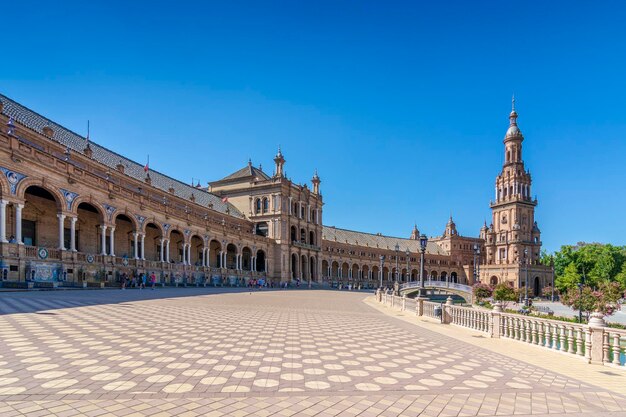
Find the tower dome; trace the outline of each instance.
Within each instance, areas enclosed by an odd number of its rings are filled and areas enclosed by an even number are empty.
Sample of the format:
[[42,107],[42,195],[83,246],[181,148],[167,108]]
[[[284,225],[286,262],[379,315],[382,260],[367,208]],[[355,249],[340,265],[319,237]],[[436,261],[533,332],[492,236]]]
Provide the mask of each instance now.
[[518,115],[516,111],[515,110],[515,99],[513,95],[512,102],[512,110],[509,117],[510,121],[510,125],[507,131],[505,136],[506,138],[511,137],[518,136],[522,136],[521,132],[517,124],[517,119]]

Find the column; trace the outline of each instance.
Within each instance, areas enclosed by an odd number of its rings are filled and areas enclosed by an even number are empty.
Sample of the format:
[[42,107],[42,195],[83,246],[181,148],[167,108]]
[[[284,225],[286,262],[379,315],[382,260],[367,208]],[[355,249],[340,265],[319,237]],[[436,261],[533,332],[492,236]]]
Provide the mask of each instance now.
[[101,255],[106,255],[106,232],[107,226],[105,225],[100,225],[101,233]]
[[77,217],[71,217],[70,220],[70,249],[73,253],[77,251],[76,246],[76,227]]
[[58,221],[58,234],[59,244],[58,248],[61,250],[65,250],[66,249],[64,245],[64,223],[66,215],[60,213],[57,215]]
[[206,252],[207,248],[205,247],[203,247],[202,252],[202,266],[205,267],[206,267]]
[[170,241],[168,238],[166,241],[166,254],[165,252],[166,257],[166,259],[165,257],[167,263],[170,263]]
[[187,246],[187,264],[189,265],[193,264],[191,262],[191,250],[192,248],[190,242]]
[[256,256],[252,256],[254,257],[251,257],[251,271],[256,272]]
[[114,245],[115,239],[114,235],[115,231],[115,227],[111,227],[110,234],[109,243],[110,241],[110,256],[114,257],[115,255],[115,248],[114,250],[115,244]]
[[160,262],[164,262],[164,240],[162,237],[160,240]]
[[22,210],[24,206],[23,204],[17,203],[19,204],[15,204],[15,232],[16,230],[15,238],[18,244],[23,245],[22,230]]
[[6,238],[6,207],[8,203],[6,200],[0,200],[0,242],[5,243],[9,241]]
[[135,259],[139,259],[138,252],[138,235],[140,235],[136,232],[133,233],[134,239],[134,257]]
[[220,251],[219,254],[219,266],[220,268],[224,268],[225,267],[223,261],[223,251]]
[[182,250],[182,261],[183,265],[186,265],[186,245],[187,244],[183,243]]
[[141,259],[144,260],[145,260],[145,234],[141,234]]

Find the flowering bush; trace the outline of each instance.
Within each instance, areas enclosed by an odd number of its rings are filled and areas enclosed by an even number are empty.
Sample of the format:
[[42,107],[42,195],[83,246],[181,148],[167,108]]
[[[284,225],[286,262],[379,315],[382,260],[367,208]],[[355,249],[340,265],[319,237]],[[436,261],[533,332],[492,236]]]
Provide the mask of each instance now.
[[[548,298],[550,298],[552,295],[553,287],[551,286],[547,286],[542,288],[542,296]],[[559,295],[559,291],[558,288],[554,288],[554,293],[555,297]]]
[[620,307],[621,300],[624,295],[618,283],[614,282],[601,283],[598,289],[594,290],[588,286],[583,286],[582,291],[577,288],[570,288],[561,298],[562,303],[571,307],[576,310],[581,310],[585,315],[588,320],[592,312],[599,312],[606,316],[613,315]]
[[493,288],[490,285],[482,283],[477,283],[473,285],[472,290],[473,295],[475,300],[478,301],[482,301],[483,299],[491,297],[493,292]]
[[496,285],[493,289],[492,295],[494,300],[500,302],[503,309],[507,308],[509,302],[513,302],[517,301],[518,297],[518,292],[511,286],[505,283],[501,283]]

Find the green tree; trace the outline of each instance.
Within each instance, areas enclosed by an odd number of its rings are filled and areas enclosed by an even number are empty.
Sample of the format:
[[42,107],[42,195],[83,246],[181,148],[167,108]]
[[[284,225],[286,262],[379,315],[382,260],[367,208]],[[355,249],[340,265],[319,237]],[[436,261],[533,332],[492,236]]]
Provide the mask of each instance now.
[[577,267],[575,263],[570,263],[565,269],[563,273],[555,279],[555,285],[561,293],[565,294],[568,290],[572,289],[576,289],[581,280],[581,275],[578,271]]
[[493,292],[493,291],[492,287],[487,284],[483,283],[476,283],[472,288],[473,295],[476,302],[479,302],[486,298],[492,297],[491,296]]
[[514,288],[509,285],[505,283],[500,283],[494,287],[492,296],[495,301],[499,301],[501,304],[503,309],[506,309],[509,303],[509,302],[513,302],[517,301],[518,295]]
[[623,262],[621,268],[620,272],[615,276],[615,281],[619,283],[622,289],[622,290],[626,290],[626,262]]
[[563,304],[571,307],[575,310],[581,310],[588,321],[591,313],[597,310],[597,300],[593,290],[588,286],[584,286],[581,291],[577,288],[571,288],[560,298]]

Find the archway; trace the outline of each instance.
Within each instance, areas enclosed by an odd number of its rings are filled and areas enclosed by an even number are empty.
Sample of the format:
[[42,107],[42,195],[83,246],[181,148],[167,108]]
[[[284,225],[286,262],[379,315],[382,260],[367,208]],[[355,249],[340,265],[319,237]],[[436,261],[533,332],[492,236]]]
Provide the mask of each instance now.
[[298,259],[298,255],[294,253],[294,254],[291,255],[291,273],[292,271],[291,278],[294,279],[294,280],[298,278],[298,268],[299,264]]
[[258,272],[266,272],[265,266],[266,262],[266,256],[264,251],[262,250],[258,250],[256,256],[256,266],[255,270]]
[[376,265],[372,267],[372,278],[377,284],[375,285],[379,285],[381,277],[380,276],[380,268]]
[[95,206],[86,202],[81,202],[77,208],[77,216],[78,218],[76,226],[76,249],[81,252],[93,254],[102,253],[100,233],[101,231],[100,226],[104,221],[103,213]]
[[349,265],[348,264],[344,262],[342,265],[341,272],[341,276],[342,280],[347,280],[349,275],[348,273],[349,269]]
[[315,257],[311,255],[309,265],[310,275],[310,279],[313,281],[318,281],[317,272],[316,267],[317,269],[317,262]]
[[169,258],[171,263],[177,263],[182,262],[182,251],[184,240],[183,234],[177,230],[171,230],[169,239],[170,241],[169,247],[170,245],[170,249]]
[[314,231],[310,231],[309,234],[309,244],[312,245],[316,245],[315,240],[315,233]]
[[309,271],[308,261],[308,257],[306,255],[302,255],[301,258],[301,267],[300,272],[301,270],[300,278],[303,280],[308,280],[309,276],[307,275]]
[[[131,258],[139,257],[140,245],[140,239],[137,243],[137,253],[135,253],[135,225],[131,218],[124,214],[118,214],[114,220],[115,227],[114,238],[114,247],[113,249],[115,254],[122,257]],[[107,240],[107,253],[110,253],[110,248],[108,244],[108,238]]]
[[534,278],[534,296],[537,297],[541,295],[541,288],[540,279],[538,276]]
[[430,280],[435,281],[433,280],[437,280],[437,271],[431,271]]
[[322,277],[324,277],[328,278],[329,274],[329,264],[327,260],[323,260],[322,262],[322,266],[321,273]]
[[220,268],[222,267],[221,262],[221,254],[222,248],[220,242],[216,240],[211,240],[209,244],[209,267]]
[[295,226],[291,226],[290,231],[291,242],[296,242],[297,240],[297,230]]
[[146,224],[145,231],[146,235],[145,240],[145,252],[146,250],[145,258],[149,260],[160,261],[161,245],[162,233],[160,228],[154,223],[151,222]]
[[442,270],[440,277],[440,281],[446,281],[447,279],[447,272],[443,271]]
[[332,263],[331,270],[331,278],[338,278],[339,276],[339,265],[337,261],[333,261]]
[[[58,248],[65,243],[65,236],[69,234],[65,227],[70,222],[64,221],[64,233],[61,240],[59,237],[59,219],[57,215],[60,211],[59,201],[53,193],[41,187],[32,185],[27,188],[24,193],[25,204],[22,210],[21,231],[22,242],[28,246],[40,246],[52,248]],[[17,239],[17,230],[13,227],[13,240]]]
[[452,272],[450,275],[450,282],[454,283],[458,283],[458,279],[457,274],[456,272]]
[[359,267],[357,264],[353,264],[351,270],[351,274],[352,280],[360,280],[359,273]]
[[190,254],[189,256],[191,265],[202,266],[202,253],[204,246],[204,241],[201,237],[197,235],[193,235],[190,240],[190,247],[189,245]]
[[242,250],[242,270],[249,271],[253,270],[252,269],[252,253],[250,248],[246,246]]
[[362,271],[362,280],[365,281],[370,281],[371,279],[369,275],[370,269],[368,265],[363,265],[361,269]]
[[419,273],[417,269],[412,269],[411,272],[411,281],[417,281],[419,278]]
[[387,282],[388,283],[389,283],[391,279],[390,277],[389,268],[385,266],[384,266],[382,270],[383,279],[383,283]]
[[492,276],[490,279],[490,285],[493,286],[497,285],[498,283],[498,277],[496,276]]
[[227,245],[226,250],[226,265],[227,269],[236,269],[237,267],[237,255],[238,253],[236,245],[235,245],[231,243]]

